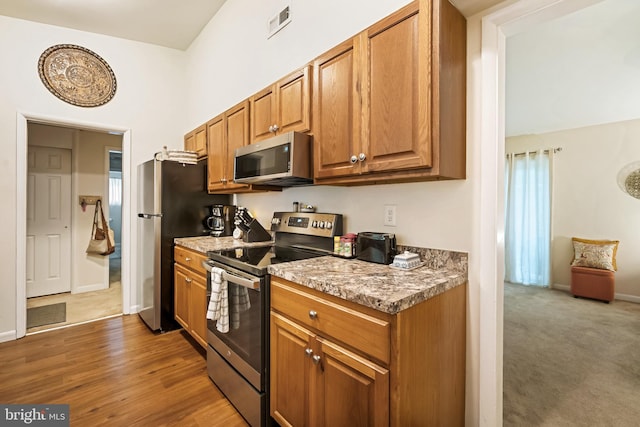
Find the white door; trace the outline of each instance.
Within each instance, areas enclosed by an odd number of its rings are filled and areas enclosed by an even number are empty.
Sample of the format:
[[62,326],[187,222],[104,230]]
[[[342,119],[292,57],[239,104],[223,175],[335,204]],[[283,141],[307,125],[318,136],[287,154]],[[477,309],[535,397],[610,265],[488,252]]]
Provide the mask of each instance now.
[[70,231],[71,217],[71,151],[66,149],[28,146],[27,200],[26,288],[28,298],[38,296],[71,291],[71,235]]

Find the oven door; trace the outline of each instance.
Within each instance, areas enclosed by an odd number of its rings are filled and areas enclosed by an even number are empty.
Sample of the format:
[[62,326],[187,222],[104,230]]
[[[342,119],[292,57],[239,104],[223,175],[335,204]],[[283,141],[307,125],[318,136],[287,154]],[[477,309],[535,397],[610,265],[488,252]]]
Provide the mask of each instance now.
[[268,322],[268,310],[266,282],[266,277],[254,276],[236,269],[208,259],[205,265],[208,272],[208,284],[209,290],[211,285],[211,271],[213,267],[218,267],[224,270],[223,278],[227,281],[228,297],[229,331],[224,333],[217,329],[217,321],[207,319],[207,340],[209,345],[253,386],[257,391],[264,391],[266,378],[266,356],[263,352],[266,348],[266,334]]

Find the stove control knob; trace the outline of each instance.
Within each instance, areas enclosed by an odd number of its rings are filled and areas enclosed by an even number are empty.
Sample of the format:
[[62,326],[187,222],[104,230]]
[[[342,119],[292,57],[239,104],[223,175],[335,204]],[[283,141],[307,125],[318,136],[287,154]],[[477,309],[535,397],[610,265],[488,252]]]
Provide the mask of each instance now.
[[326,221],[325,226],[326,229],[332,229],[333,225],[334,224],[330,221]]
[[271,223],[274,225],[279,225],[281,223],[281,219],[276,217],[273,217]]
[[318,226],[318,221],[314,220],[312,223],[312,228],[317,228]]
[[318,226],[320,229],[324,229],[325,227],[325,222],[323,221],[319,221]]

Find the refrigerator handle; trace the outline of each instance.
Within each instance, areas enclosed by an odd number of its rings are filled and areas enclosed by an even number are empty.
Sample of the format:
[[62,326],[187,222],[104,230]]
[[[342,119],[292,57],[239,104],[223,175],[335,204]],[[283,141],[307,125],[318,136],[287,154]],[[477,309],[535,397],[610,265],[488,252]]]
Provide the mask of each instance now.
[[161,214],[152,214],[138,213],[138,217],[146,219],[150,219],[154,217],[160,217],[164,216],[160,213]]

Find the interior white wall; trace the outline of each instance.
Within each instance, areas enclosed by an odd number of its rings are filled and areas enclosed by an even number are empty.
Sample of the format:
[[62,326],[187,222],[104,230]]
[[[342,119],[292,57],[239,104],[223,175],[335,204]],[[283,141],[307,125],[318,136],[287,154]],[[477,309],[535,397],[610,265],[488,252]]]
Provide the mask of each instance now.
[[73,234],[72,274],[73,280],[72,293],[79,293],[104,289],[109,287],[108,277],[109,257],[93,254],[87,254],[86,250],[92,230],[95,205],[87,205],[84,212],[78,201],[81,195],[97,195],[103,198],[102,209],[107,220],[109,216],[108,195],[104,193],[108,176],[106,153],[106,147],[121,145],[122,136],[98,132],[79,130],[74,142],[74,167],[73,178],[74,186],[72,200]]
[[619,187],[617,181],[618,172],[629,163],[640,160],[640,145],[636,144],[640,137],[640,120],[632,120],[547,133],[506,138],[507,152],[518,152],[553,147],[562,147],[562,151],[554,156],[553,178],[552,247],[552,283],[570,286],[570,263],[573,257],[572,237],[620,240],[617,257],[618,270],[616,274],[616,293],[636,297],[640,302],[640,264],[637,260],[637,255],[640,251],[640,201],[623,192]]
[[[315,2],[292,1],[293,22],[272,38],[266,40],[266,19],[277,9],[277,1],[255,2],[247,0],[237,0],[226,3],[189,49],[187,73],[189,83],[187,107],[189,111],[186,132],[243,100],[404,5],[408,1],[372,2],[362,0]],[[249,208],[263,225],[268,225],[272,212],[291,209],[293,201],[305,202],[317,206],[320,211],[341,213],[345,215],[347,232],[380,231],[396,233],[400,244],[470,252],[470,263],[477,271],[470,271],[467,359],[467,425],[478,425],[478,358],[479,352],[478,295],[478,252],[471,252],[474,233],[478,233],[478,178],[479,174],[478,145],[467,144],[467,180],[352,187],[315,186],[286,189],[280,193],[276,192],[236,196],[236,203]],[[397,227],[383,226],[384,204],[395,204],[397,208]],[[479,34],[474,33],[469,42],[479,42]]]
[[[150,157],[164,145],[174,148],[182,147],[185,112],[181,107],[184,101],[184,77],[185,52],[141,43],[0,16],[0,54],[4,60],[0,75],[0,143],[3,155],[0,159],[0,167],[3,171],[3,178],[0,182],[0,194],[9,206],[15,206],[19,198],[17,193],[18,171],[22,166],[17,164],[17,119],[21,114],[30,117],[46,117],[70,123],[90,123],[96,126],[130,131],[131,139],[130,152],[124,154],[132,168]],[[105,59],[115,72],[118,86],[115,97],[104,106],[89,108],[76,107],[59,100],[48,91],[39,79],[37,67],[39,57],[48,47],[61,43],[77,44],[92,50]],[[18,258],[25,255],[16,253],[18,221],[15,208],[0,211],[0,223],[5,225],[0,231],[0,238],[4,243],[0,249],[0,269],[5,273],[5,279],[0,286],[0,341],[16,337],[16,267]],[[131,175],[131,194],[125,203],[135,200],[135,174]],[[132,228],[131,252],[135,253],[135,227]],[[135,213],[131,213],[131,222],[135,225]],[[135,277],[135,266],[132,266],[131,277]]]

